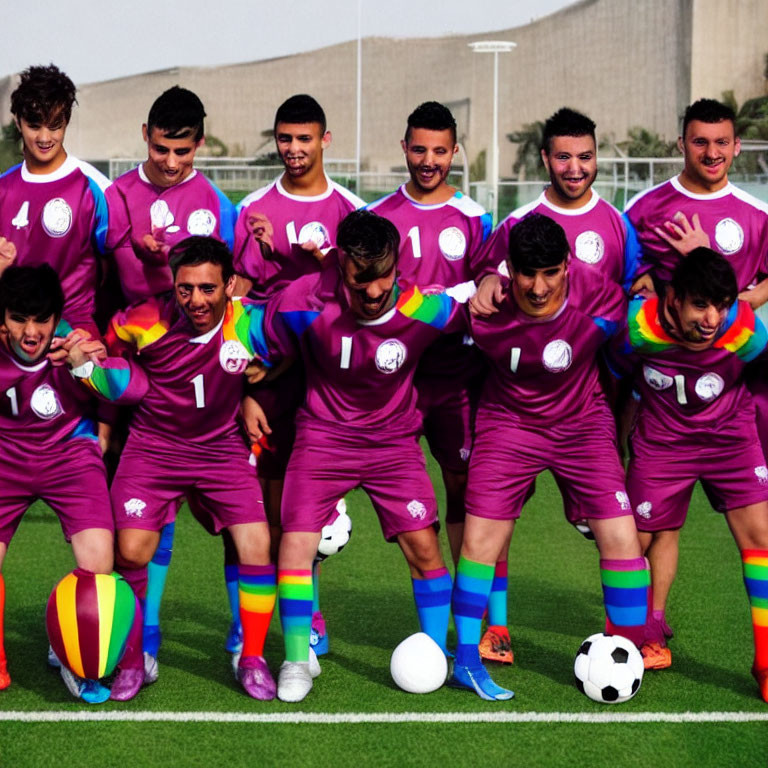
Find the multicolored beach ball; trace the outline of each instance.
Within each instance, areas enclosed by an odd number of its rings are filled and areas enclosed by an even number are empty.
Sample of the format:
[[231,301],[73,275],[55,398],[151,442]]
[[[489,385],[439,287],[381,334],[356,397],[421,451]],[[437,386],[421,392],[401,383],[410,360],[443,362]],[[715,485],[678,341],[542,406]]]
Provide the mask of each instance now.
[[46,627],[51,646],[62,663],[79,677],[95,680],[110,675],[122,657],[135,614],[135,595],[129,584],[118,574],[96,574],[77,568],[61,580],[50,594],[46,610]]

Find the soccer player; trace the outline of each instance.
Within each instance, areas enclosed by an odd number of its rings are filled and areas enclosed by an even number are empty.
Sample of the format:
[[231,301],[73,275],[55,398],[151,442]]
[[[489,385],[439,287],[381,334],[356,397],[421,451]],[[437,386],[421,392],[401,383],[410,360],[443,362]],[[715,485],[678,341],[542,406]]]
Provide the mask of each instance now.
[[[38,498],[47,503],[59,517],[66,541],[70,542],[78,569],[96,573],[111,573],[113,564],[113,522],[104,466],[96,437],[95,401],[64,366],[54,367],[48,356],[56,335],[66,337],[71,329],[61,318],[64,298],[59,279],[50,265],[8,267],[0,279],[0,393],[0,465],[0,570],[9,545],[25,511]],[[109,691],[94,680],[81,680],[63,666],[60,672],[70,692],[93,704],[107,700]],[[3,645],[3,611],[6,589],[0,572],[0,690],[10,685]],[[101,373],[107,376],[125,369],[123,360],[107,360]],[[68,337],[82,354],[89,333],[78,340],[73,332]],[[122,402],[132,402],[130,390],[123,390],[116,399]],[[104,350],[99,341],[85,351]]]
[[572,523],[586,516],[598,547],[608,631],[629,637],[638,646],[642,645],[647,609],[648,569],[641,552],[618,454],[613,417],[599,380],[597,356],[603,345],[616,333],[625,317],[626,303],[622,289],[595,271],[569,268],[569,244],[561,227],[548,217],[533,212],[510,230],[508,265],[510,286],[497,314],[472,319],[472,336],[492,367],[479,402],[466,498],[467,518],[452,602],[458,642],[452,685],[469,688],[486,700],[507,700],[515,694],[495,684],[481,662],[478,650],[482,618],[493,582],[495,564],[508,541],[534,479],[547,468],[551,470],[566,500],[566,513]]
[[[695,481],[700,480],[714,508],[724,514],[742,557],[745,583],[751,607],[755,646],[753,672],[764,700],[768,701],[768,513],[768,471],[757,434],[754,406],[743,376],[746,364],[767,352],[768,334],[747,301],[737,300],[738,286],[734,270],[724,256],[706,248],[698,248],[677,264],[663,295],[630,303],[627,346],[638,363],[636,380],[641,399],[634,432],[627,484],[641,541],[651,564],[654,610],[662,613],[675,575],[679,532],[683,526]],[[650,620],[643,652],[647,668],[667,668],[672,662],[662,622]]]
[[[210,514],[215,532],[228,527],[238,551],[240,615],[243,628],[243,648],[236,675],[250,697],[267,700],[275,697],[275,684],[262,653],[276,597],[275,570],[269,555],[269,532],[263,509],[260,487],[235,421],[245,385],[244,369],[250,360],[265,351],[259,335],[262,307],[243,300],[231,301],[236,280],[228,246],[213,238],[196,235],[172,246],[168,259],[174,278],[174,296],[154,297],[116,314],[107,333],[111,350],[127,353],[131,377],[146,378],[146,393],[133,415],[130,431],[110,492],[118,531],[116,567],[143,601],[147,582],[147,566],[159,544],[162,528],[175,514],[174,500],[185,494]],[[139,609],[110,697],[122,701],[133,698],[146,680],[141,640],[142,617]],[[95,375],[86,381],[103,397],[111,399],[111,392]]]
[[[109,212],[109,227],[106,239],[106,247],[113,255],[123,296],[129,304],[173,290],[173,279],[168,261],[171,246],[192,235],[213,237],[233,247],[235,208],[221,191],[194,168],[195,153],[204,143],[204,106],[196,94],[177,85],[163,92],[154,102],[142,130],[148,153],[145,161],[121,176],[107,189],[106,196]],[[160,644],[159,611],[172,552],[175,524],[170,521],[163,530],[160,543],[149,567],[149,580],[144,608],[144,651],[147,655],[148,675],[153,676]],[[228,533],[224,530],[225,560],[223,571],[233,619],[224,646],[234,654],[242,649],[242,633],[239,618],[236,552]]]
[[[310,95],[300,94],[288,98],[276,111],[274,123],[275,144],[285,171],[274,181],[249,195],[239,204],[235,238],[235,267],[239,277],[237,295],[269,296],[302,275],[321,271],[327,253],[334,248],[337,226],[348,213],[364,205],[362,200],[330,179],[324,171],[323,156],[332,139],[322,107]],[[244,410],[246,426],[254,443],[261,439],[264,420],[268,423],[267,449],[260,454],[257,466],[274,543],[280,536],[280,509],[285,473],[295,434],[295,412],[305,396],[301,365],[294,364],[275,384],[265,383],[258,391],[258,401],[264,412],[264,416],[252,414],[253,400]],[[317,568],[314,569],[314,610],[312,640],[315,651],[320,655],[328,652],[328,636],[318,600]]]
[[366,210],[349,213],[337,230],[340,267],[298,278],[270,301],[266,333],[278,356],[300,356],[306,367],[306,398],[298,413],[296,441],[289,462],[282,504],[282,536],[280,545],[278,587],[286,654],[278,679],[278,698],[298,703],[311,691],[313,675],[309,665],[309,640],[312,617],[312,565],[323,526],[335,516],[337,499],[359,485],[370,495],[386,540],[397,541],[409,563],[420,626],[445,650],[452,580],[441,556],[436,530],[436,501],[417,439],[421,426],[412,379],[422,352],[442,334],[467,326],[463,308],[445,293],[423,295],[416,287],[401,292],[395,281],[400,238],[392,222]]
[[[409,115],[402,145],[411,179],[393,193],[370,205],[369,209],[393,222],[399,231],[401,247],[398,262],[398,275],[402,285],[427,285],[453,286],[470,281],[476,276],[476,255],[492,228],[491,216],[479,205],[447,183],[453,158],[458,150],[455,121],[449,109],[438,102],[425,102]],[[446,528],[454,561],[458,561],[464,522],[464,497],[472,438],[472,409],[482,364],[477,350],[466,344],[461,333],[440,340],[423,358],[415,380],[424,421],[424,431],[432,452],[440,466],[446,490]]]

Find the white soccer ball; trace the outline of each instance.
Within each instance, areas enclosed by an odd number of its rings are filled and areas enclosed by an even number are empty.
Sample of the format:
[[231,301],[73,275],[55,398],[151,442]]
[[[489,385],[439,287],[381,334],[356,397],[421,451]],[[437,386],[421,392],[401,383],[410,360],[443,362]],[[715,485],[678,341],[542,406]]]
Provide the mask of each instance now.
[[440,688],[445,682],[448,671],[447,661],[445,655],[436,642],[428,635],[421,631],[406,638],[394,650],[391,658],[390,669],[392,677],[397,686],[406,692],[423,694],[432,692]]
[[341,551],[348,542],[351,536],[352,524],[351,518],[346,513],[346,505],[344,499],[341,499],[337,505],[336,512],[336,517],[328,524],[323,527],[321,533],[321,539],[318,545],[317,559],[322,560]]
[[601,703],[622,703],[632,698],[639,691],[644,671],[643,657],[633,642],[622,636],[597,633],[587,638],[582,644],[575,658],[574,671],[577,687],[590,698]]

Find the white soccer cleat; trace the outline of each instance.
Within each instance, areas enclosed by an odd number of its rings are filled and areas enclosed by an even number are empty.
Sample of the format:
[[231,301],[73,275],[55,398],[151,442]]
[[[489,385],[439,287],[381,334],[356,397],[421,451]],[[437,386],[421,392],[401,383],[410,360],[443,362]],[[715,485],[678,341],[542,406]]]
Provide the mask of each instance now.
[[309,669],[312,679],[317,678],[321,674],[322,670],[317,656],[313,648],[311,646],[309,649]]
[[278,679],[277,696],[281,701],[294,703],[302,701],[306,697],[313,687],[313,679],[308,662],[294,662],[284,661],[280,668]]
[[61,663],[58,657],[54,651],[51,645],[49,645],[47,655],[47,664],[52,668],[57,669],[61,668]]
[[159,677],[159,668],[157,658],[146,652],[143,653],[144,662],[144,685],[151,684],[157,681]]

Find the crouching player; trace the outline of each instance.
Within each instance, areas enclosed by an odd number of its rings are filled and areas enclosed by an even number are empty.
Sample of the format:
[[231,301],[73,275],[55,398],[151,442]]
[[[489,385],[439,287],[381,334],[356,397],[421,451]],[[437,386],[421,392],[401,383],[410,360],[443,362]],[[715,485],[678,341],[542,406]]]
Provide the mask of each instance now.
[[641,646],[646,618],[649,573],[640,548],[617,449],[613,416],[599,382],[597,356],[601,348],[623,325],[627,305],[620,287],[595,271],[568,270],[569,246],[561,226],[541,214],[532,214],[510,229],[508,261],[510,286],[498,312],[487,318],[472,318],[472,335],[492,367],[479,403],[473,452],[470,462],[465,532],[453,595],[453,612],[459,638],[452,684],[474,690],[482,699],[507,700],[515,694],[493,683],[478,654],[482,619],[494,577],[494,566],[513,529],[535,477],[549,468],[571,508],[588,520],[600,553],[600,568],[607,618],[607,631],[623,635]]
[[[130,431],[111,489],[118,536],[116,568],[126,578],[140,600],[146,595],[147,565],[155,553],[163,527],[176,512],[171,502],[183,494],[210,514],[215,531],[227,527],[233,538],[239,556],[240,616],[243,627],[243,649],[236,676],[250,696],[266,701],[275,697],[275,684],[262,653],[274,606],[276,593],[275,570],[269,559],[269,532],[265,518],[260,487],[235,420],[243,396],[245,367],[252,358],[265,353],[260,334],[263,307],[243,300],[231,301],[235,281],[231,254],[226,245],[212,238],[197,236],[173,245],[168,258],[174,278],[174,297],[149,299],[114,316],[107,336],[111,351],[127,353],[131,378],[145,379],[146,393],[133,415]],[[138,614],[110,694],[113,701],[133,699],[144,682],[156,679],[156,664],[147,665],[155,674],[146,676],[142,651],[142,617]],[[95,372],[86,382],[104,397],[111,400],[112,393]]]
[[[75,379],[66,366],[54,367],[48,356],[56,333],[63,337],[70,329],[61,319],[64,297],[58,275],[49,265],[33,267],[9,266],[0,279],[0,393],[0,466],[0,570],[8,547],[25,511],[38,498],[47,503],[59,517],[65,537],[71,544],[77,567],[95,573],[111,573],[113,565],[113,522],[104,466],[96,435],[94,399]],[[80,680],[62,665],[61,674],[70,692],[93,704],[107,700],[110,691],[93,680]],[[3,644],[4,579],[0,572],[0,690],[10,685]],[[103,375],[125,372],[124,360],[106,360]],[[130,404],[132,391],[124,388],[114,399]],[[103,352],[101,342],[93,342],[98,348]]]
[[[651,565],[654,611],[663,611],[676,569],[679,532],[684,523],[693,487],[699,479],[714,508],[724,514],[741,554],[746,588],[751,608],[755,645],[753,672],[764,700],[768,701],[768,473],[757,433],[754,404],[742,378],[746,363],[765,353],[768,334],[746,301],[737,300],[738,286],[733,268],[723,256],[707,248],[698,248],[678,264],[664,295],[630,303],[627,347],[639,360],[637,383],[642,398],[631,442],[632,453],[627,482],[641,540]],[[666,646],[663,622],[650,620],[643,652],[647,668],[670,667],[672,654]]]

